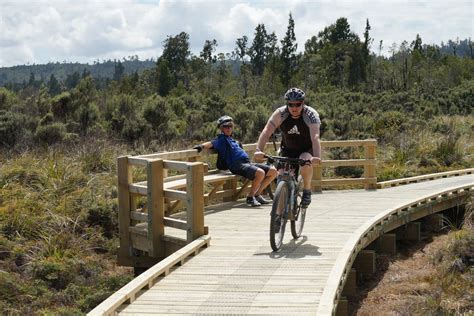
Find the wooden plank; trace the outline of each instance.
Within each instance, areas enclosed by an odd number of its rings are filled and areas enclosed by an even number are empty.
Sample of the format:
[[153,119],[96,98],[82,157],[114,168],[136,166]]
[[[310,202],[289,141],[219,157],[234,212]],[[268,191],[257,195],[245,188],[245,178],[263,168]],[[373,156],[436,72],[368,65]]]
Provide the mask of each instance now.
[[474,168],[469,168],[465,169],[444,172],[417,176],[406,178],[390,180],[377,183],[378,188],[383,188],[390,187],[395,185],[413,183],[422,181],[431,180],[447,177],[454,176],[458,176],[472,174],[474,173]]
[[[377,189],[376,170],[375,164],[376,163],[368,163],[364,165],[364,178],[369,179],[371,179],[365,183],[365,189]],[[375,162],[376,154],[376,144],[371,143],[365,145],[364,148],[365,159],[368,161],[373,161]]]
[[316,186],[320,185],[325,186],[331,186],[352,185],[363,185],[367,183],[368,181],[372,181],[374,179],[360,178],[342,178],[340,179],[326,179],[319,182],[315,180],[312,180],[312,185]]
[[162,241],[162,237],[164,234],[164,202],[163,179],[163,170],[164,162],[160,159],[149,159],[147,167],[147,197],[148,215],[149,247],[148,255],[152,257],[163,257],[165,252],[164,244]]
[[189,199],[187,201],[187,239],[188,243],[204,234],[204,200],[203,193],[204,195],[203,176],[203,163],[199,162],[194,163],[189,163],[187,173],[187,191],[189,195]]
[[118,193],[118,202],[119,232],[120,246],[118,252],[118,256],[122,256],[125,257],[129,256],[131,248],[131,241],[129,232],[129,228],[131,223],[130,211],[131,211],[130,199],[129,186],[132,182],[132,176],[131,169],[128,164],[128,156],[122,156],[117,159]]
[[343,147],[357,147],[371,144],[376,145],[377,141],[368,139],[369,140],[350,140],[330,141],[321,141],[321,146],[322,148]]
[[128,186],[128,190],[130,193],[137,194],[142,196],[146,196],[147,194],[147,189],[146,182],[140,182],[138,183],[130,183]]
[[169,160],[163,160],[164,166],[164,168],[179,171],[184,172],[188,171],[187,170],[188,163],[186,162],[177,161]]
[[151,287],[156,279],[158,277],[163,274],[168,274],[171,267],[190,255],[194,254],[202,247],[209,245],[210,237],[208,236],[202,236],[184,247],[172,255],[163,260],[144,272],[124,286],[87,314],[91,316],[96,315],[112,315],[119,306],[127,301],[134,302],[137,293],[145,287]]
[[130,156],[128,160],[130,165],[137,166],[146,167],[147,165],[148,159],[139,157],[134,157]]
[[187,228],[187,222],[183,220],[176,219],[168,217],[164,217],[164,225],[167,226],[183,230],[186,230]]
[[167,189],[165,189],[164,192],[164,197],[173,200],[187,200],[188,196],[187,192],[175,190]]
[[322,162],[322,166],[325,167],[350,166],[358,166],[371,165],[375,165],[377,160],[373,159],[347,159],[345,160],[323,160]]
[[132,211],[131,213],[130,211],[130,217],[133,221],[134,220],[141,222],[147,222],[148,220],[148,214],[143,212],[136,211]]

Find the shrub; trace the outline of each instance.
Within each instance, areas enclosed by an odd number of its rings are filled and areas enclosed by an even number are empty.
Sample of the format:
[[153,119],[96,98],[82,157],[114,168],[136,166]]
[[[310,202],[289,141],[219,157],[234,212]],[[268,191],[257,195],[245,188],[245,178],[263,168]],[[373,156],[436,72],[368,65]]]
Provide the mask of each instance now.
[[24,119],[23,115],[16,113],[0,110],[0,146],[13,147],[23,134],[25,130]]
[[32,267],[31,267],[34,278],[41,280],[45,282],[51,287],[58,290],[66,288],[69,283],[75,278],[76,274],[76,264],[70,259],[62,258],[48,257],[43,259],[32,262]]
[[95,146],[84,146],[80,153],[80,159],[82,164],[82,168],[83,172],[87,174],[93,172],[107,172],[113,170],[115,167],[115,163],[114,159],[112,152],[106,150],[105,146],[98,144],[93,145]]
[[14,304],[17,302],[22,291],[19,285],[19,280],[13,274],[1,271],[0,272],[0,301],[4,301],[10,304]]
[[97,205],[89,209],[87,217],[87,223],[92,226],[99,226],[103,228],[104,234],[107,238],[112,238],[118,226],[115,220],[116,216],[112,209],[111,209],[106,206],[101,206]]
[[42,125],[38,126],[36,130],[35,137],[40,143],[51,145],[55,143],[60,142],[65,138],[66,132],[66,128],[64,124],[60,123],[53,123],[53,124],[41,126]]
[[450,166],[456,163],[462,162],[463,157],[463,153],[458,143],[460,135],[455,133],[450,133],[444,138],[438,142],[436,148],[433,153],[436,159],[446,166]]
[[53,113],[49,112],[47,114],[42,117],[39,123],[42,126],[48,125],[53,123],[54,119]]

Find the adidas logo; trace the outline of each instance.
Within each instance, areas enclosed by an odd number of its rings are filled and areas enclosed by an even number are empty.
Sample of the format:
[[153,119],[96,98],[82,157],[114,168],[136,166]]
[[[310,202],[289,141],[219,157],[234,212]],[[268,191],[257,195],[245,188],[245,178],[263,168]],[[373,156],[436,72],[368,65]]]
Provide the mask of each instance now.
[[300,133],[296,125],[294,125],[288,132],[288,134],[297,134],[299,135]]

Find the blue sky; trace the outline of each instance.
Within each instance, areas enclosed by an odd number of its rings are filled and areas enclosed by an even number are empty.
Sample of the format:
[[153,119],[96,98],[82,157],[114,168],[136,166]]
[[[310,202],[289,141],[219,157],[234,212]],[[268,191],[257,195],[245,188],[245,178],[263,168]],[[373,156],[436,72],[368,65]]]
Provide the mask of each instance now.
[[217,52],[229,53],[234,49],[236,39],[245,35],[252,41],[256,25],[263,22],[268,33],[275,32],[279,39],[283,39],[288,23],[288,15],[291,11],[295,22],[295,32],[300,52],[308,39],[341,17],[347,17],[353,31],[362,38],[367,17],[372,27],[371,36],[374,40],[371,50],[378,52],[379,41],[383,39],[383,53],[388,55],[391,46],[398,45],[405,40],[411,43],[419,33],[424,43],[438,44],[442,41],[473,38],[474,12],[472,0],[430,1],[396,0],[383,1],[369,0],[336,1],[322,0],[262,0],[258,1],[178,0],[93,0],[74,1],[63,0],[0,0],[0,67],[24,64],[55,62],[90,62],[107,59],[121,59],[127,56],[138,55],[140,59],[156,58],[161,55],[163,42],[169,34],[173,36],[183,31],[189,33],[192,53],[198,55],[206,39],[217,39]]

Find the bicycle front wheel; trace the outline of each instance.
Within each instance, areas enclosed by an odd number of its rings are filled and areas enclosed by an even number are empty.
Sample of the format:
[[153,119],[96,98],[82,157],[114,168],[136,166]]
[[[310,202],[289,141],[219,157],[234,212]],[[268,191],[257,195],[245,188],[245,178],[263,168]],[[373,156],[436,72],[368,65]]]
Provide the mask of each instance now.
[[270,229],[270,244],[273,251],[278,251],[281,247],[283,240],[287,220],[284,214],[287,214],[288,203],[289,197],[289,187],[287,181],[280,181],[277,186],[275,191],[273,203],[271,212]]
[[303,181],[301,175],[298,180],[297,193],[296,191],[295,198],[295,203],[293,211],[294,213],[294,218],[291,222],[291,232],[294,239],[298,239],[301,235],[304,225],[305,218],[306,212],[306,208],[302,208],[301,206],[302,194],[303,183],[301,182]]

